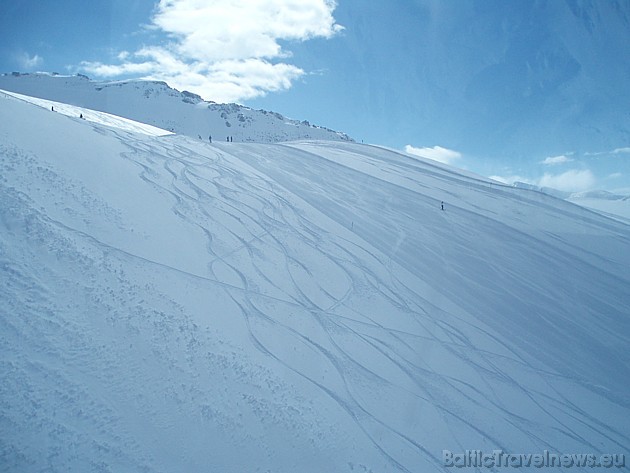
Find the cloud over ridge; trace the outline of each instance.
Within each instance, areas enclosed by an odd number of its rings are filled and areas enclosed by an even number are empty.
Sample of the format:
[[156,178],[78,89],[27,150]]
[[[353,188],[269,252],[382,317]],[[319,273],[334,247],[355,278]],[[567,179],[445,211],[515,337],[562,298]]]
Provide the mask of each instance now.
[[83,62],[80,69],[100,77],[114,77],[137,74],[148,79],[163,80],[176,88],[197,93],[207,99],[223,102],[251,99],[265,94],[290,88],[293,81],[306,73],[300,68],[282,61],[290,57],[290,52],[283,49],[279,41],[305,41],[315,38],[331,38],[344,28],[336,23],[333,14],[336,4],[335,0],[162,0],[157,4],[152,20],[151,28],[166,35],[168,41],[164,44],[146,46],[132,53],[121,52],[118,64],[106,64],[98,62]]
[[27,70],[31,70],[41,66],[43,63],[43,58],[36,54],[32,56],[26,52],[22,52],[17,55],[17,61],[22,69]]
[[409,154],[431,159],[445,164],[452,165],[457,160],[461,158],[462,156],[460,152],[437,146],[432,147],[434,148],[426,147],[418,148],[411,145],[405,145],[405,151]]
[[567,192],[578,192],[592,189],[596,183],[596,179],[592,172],[588,169],[580,170],[573,169],[557,175],[546,173],[540,178],[539,183],[540,187],[548,187]]

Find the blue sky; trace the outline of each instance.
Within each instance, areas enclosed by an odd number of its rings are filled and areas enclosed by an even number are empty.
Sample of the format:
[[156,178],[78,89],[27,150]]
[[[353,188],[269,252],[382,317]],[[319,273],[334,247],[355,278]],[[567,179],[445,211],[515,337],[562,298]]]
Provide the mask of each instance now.
[[83,0],[0,0],[0,71],[83,73],[100,80],[148,77],[166,81],[175,88],[196,92],[209,100],[238,102],[343,131],[357,139],[427,156],[507,182],[518,180],[568,191],[603,189],[630,193],[630,60],[630,0],[599,2],[502,0],[257,0],[116,0],[87,2]]

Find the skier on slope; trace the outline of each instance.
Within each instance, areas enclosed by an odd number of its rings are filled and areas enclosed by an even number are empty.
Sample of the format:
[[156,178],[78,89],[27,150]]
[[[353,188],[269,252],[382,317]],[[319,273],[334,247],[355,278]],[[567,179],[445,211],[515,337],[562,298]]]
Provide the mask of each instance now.
[[443,212],[444,208],[444,203],[442,200],[441,205],[441,209]]

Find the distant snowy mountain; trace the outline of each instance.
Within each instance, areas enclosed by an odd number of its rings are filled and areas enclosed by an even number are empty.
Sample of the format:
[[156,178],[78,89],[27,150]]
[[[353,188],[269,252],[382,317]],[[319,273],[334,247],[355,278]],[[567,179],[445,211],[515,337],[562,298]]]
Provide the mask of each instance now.
[[567,197],[566,200],[599,212],[612,218],[620,219],[626,223],[630,224],[630,195],[621,195],[604,191],[589,191],[591,192],[574,193]]
[[512,184],[515,188],[523,189],[532,190],[545,193],[553,196],[559,198],[564,199],[568,198],[571,194],[570,192],[563,191],[556,189],[548,187],[542,187],[527,183],[517,181]]
[[531,190],[544,193],[582,206],[598,212],[609,217],[630,223],[630,195],[621,195],[601,190],[590,191],[574,193],[563,191],[547,187],[543,187],[521,182],[516,182],[512,184],[515,188]]
[[[58,105],[61,113],[0,93],[0,472],[87,472],[356,473],[453,471],[444,461],[444,451],[527,454],[612,454],[617,467],[630,444],[630,311],[630,226],[545,194],[512,187],[385,149],[342,141],[302,141],[280,144],[214,142],[160,132],[103,114],[81,119],[71,107]],[[146,102],[149,109],[173,92],[156,85]],[[570,471],[603,471],[576,462]],[[124,83],[119,90],[134,90],[147,85]],[[469,471],[503,471],[486,465]]]
[[345,134],[311,124],[307,121],[299,121],[288,119],[277,113],[253,109],[236,104],[219,104],[202,100],[199,96],[185,91],[181,92],[171,88],[166,83],[136,80],[107,82],[92,81],[84,75],[68,76],[40,73],[28,74],[13,73],[0,75],[0,89],[96,110],[131,119],[177,133],[208,141],[211,135],[214,141],[225,141],[229,135],[236,142],[277,142],[304,139],[354,141]]

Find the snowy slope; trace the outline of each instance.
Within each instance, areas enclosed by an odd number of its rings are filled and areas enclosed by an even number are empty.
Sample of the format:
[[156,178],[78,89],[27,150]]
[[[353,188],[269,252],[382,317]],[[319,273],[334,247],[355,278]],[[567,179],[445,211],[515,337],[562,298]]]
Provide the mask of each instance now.
[[504,186],[380,148],[340,142],[305,141],[286,144],[208,143],[182,136],[150,136],[65,116],[0,94],[0,420],[0,471],[251,472],[443,472],[442,451],[476,449],[492,452],[626,453],[630,440],[628,382],[630,378],[630,226],[541,193]]
[[0,94],[18,99],[61,114],[70,117],[83,119],[89,122],[119,129],[135,133],[139,133],[154,136],[163,136],[172,134],[172,132],[155,127],[150,125],[114,115],[71,105],[61,102],[53,101],[2,90],[0,88]]
[[277,113],[253,109],[235,104],[220,104],[204,101],[197,95],[172,89],[166,83],[136,80],[128,81],[101,82],[93,81],[82,75],[64,76],[41,73],[31,74],[0,74],[0,89],[105,112],[134,120],[191,137],[208,141],[210,135],[216,141],[225,141],[229,135],[235,141],[274,142],[303,139],[318,139],[352,141],[347,135],[325,128],[312,125],[305,121],[290,120]]

